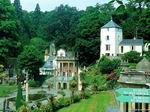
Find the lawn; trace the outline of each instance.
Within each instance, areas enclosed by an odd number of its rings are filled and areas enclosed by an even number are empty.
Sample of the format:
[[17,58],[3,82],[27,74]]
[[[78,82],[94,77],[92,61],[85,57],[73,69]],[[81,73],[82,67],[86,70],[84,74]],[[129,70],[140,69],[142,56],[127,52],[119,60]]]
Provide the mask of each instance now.
[[11,85],[0,85],[0,97],[2,97],[6,96],[11,93],[14,92],[17,88],[17,86],[13,85],[9,86]]
[[114,94],[111,92],[101,92],[101,93],[94,95],[90,98],[86,100],[82,100],[81,102],[74,104],[73,104],[70,106],[66,108],[64,108],[58,111],[59,112],[106,112],[106,110],[108,106],[112,106],[115,105],[115,101]]

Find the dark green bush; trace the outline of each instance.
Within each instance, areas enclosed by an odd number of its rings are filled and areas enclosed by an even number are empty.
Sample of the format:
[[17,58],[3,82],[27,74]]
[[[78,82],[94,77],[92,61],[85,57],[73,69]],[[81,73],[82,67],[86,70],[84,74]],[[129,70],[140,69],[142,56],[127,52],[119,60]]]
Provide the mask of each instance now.
[[122,59],[129,62],[130,63],[138,63],[141,59],[140,53],[139,53],[135,51],[131,51],[126,53],[122,56]]
[[73,102],[75,103],[80,101],[81,100],[81,96],[79,95],[74,95],[73,98]]
[[71,99],[67,97],[63,98],[60,98],[58,101],[59,105],[59,109],[65,107],[69,106],[71,103]]
[[39,82],[34,80],[29,80],[29,86],[32,87],[39,87]]
[[102,57],[100,60],[98,65],[101,73],[105,74],[109,74],[110,73],[114,70],[118,68],[120,65],[121,61],[118,59],[111,60],[106,57]]

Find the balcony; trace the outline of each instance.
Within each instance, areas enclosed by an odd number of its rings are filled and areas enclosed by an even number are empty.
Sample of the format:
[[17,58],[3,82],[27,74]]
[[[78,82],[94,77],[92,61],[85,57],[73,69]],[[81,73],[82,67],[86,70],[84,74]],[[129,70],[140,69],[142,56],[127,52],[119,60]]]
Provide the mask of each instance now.
[[73,77],[69,76],[57,76],[56,79],[60,81],[69,81],[73,79]]

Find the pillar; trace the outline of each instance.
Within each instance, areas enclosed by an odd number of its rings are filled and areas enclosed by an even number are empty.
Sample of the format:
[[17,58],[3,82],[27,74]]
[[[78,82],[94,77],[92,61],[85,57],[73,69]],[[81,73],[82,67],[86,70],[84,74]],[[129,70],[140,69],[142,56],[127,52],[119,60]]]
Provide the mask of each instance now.
[[73,67],[72,74],[74,76],[76,71],[75,70],[75,62],[73,62],[73,66],[72,69]]
[[61,82],[61,88],[59,89],[64,89],[63,86],[63,82]]
[[128,111],[131,112],[132,108],[132,103],[128,103]]
[[135,109],[135,103],[134,102],[130,104],[133,106],[131,107],[133,112]]
[[124,112],[124,103],[122,102],[120,102],[120,112]]
[[150,112],[150,104],[149,102],[148,109]]
[[142,112],[145,112],[145,103],[142,103]]
[[67,71],[68,75],[69,78],[70,74],[69,69],[70,69],[69,62],[68,63],[68,73]]
[[69,88],[69,82],[67,82],[67,88],[69,91],[70,86]]

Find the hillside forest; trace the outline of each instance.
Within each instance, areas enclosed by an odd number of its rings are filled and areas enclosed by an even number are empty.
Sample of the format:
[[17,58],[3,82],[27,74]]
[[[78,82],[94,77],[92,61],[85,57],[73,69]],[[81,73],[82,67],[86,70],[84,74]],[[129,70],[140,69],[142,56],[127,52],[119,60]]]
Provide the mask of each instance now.
[[[0,0],[0,64],[6,68],[10,68],[15,65],[18,69],[34,69],[31,74],[36,74],[39,69],[43,64],[44,56],[45,49],[49,48],[50,43],[55,43],[56,49],[63,48],[69,51],[75,52],[79,57],[79,62],[81,66],[88,66],[94,63],[99,59],[100,50],[100,28],[109,21],[111,18],[118,24],[122,27],[123,31],[124,38],[143,38],[145,43],[150,40],[150,0],[127,0],[126,4],[119,0],[113,0],[108,3],[102,4],[97,3],[95,6],[90,6],[85,9],[87,10],[79,10],[75,7],[73,7],[66,5],[61,5],[57,7],[54,10],[42,12],[40,8],[40,4],[37,4],[34,11],[29,12],[25,10],[23,10],[21,5],[20,0],[14,0],[14,3],[11,3],[10,0]],[[113,5],[117,3],[117,8]]]

